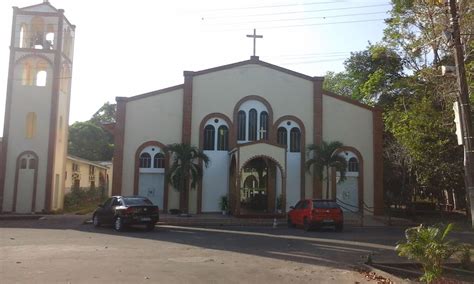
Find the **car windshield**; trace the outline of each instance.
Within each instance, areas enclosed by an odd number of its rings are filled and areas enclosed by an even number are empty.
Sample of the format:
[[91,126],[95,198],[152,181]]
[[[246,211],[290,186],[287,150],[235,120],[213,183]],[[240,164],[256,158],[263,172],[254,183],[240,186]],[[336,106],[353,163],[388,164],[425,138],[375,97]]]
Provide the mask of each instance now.
[[141,197],[127,197],[122,199],[126,205],[153,205],[153,204],[149,199]]
[[335,208],[339,208],[339,206],[336,202],[332,201],[321,201],[317,200],[319,201],[313,201],[313,207],[316,208],[321,208],[328,209]]

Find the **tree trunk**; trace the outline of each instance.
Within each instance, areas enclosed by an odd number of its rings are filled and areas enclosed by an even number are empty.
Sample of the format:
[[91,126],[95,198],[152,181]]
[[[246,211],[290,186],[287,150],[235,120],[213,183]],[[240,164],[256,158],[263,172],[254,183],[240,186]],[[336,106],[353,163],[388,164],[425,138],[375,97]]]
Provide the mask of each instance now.
[[184,213],[188,213],[188,202],[189,204],[188,198],[189,192],[189,188],[188,184],[189,184],[187,180],[183,180],[184,187],[180,190],[180,210]]

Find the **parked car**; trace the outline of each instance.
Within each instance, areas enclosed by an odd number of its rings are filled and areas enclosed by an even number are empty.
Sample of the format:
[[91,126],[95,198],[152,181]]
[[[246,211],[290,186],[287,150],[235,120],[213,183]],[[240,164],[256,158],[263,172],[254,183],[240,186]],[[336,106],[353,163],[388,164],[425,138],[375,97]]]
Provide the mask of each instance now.
[[302,226],[306,232],[314,228],[319,228],[325,226],[334,226],[336,231],[343,231],[343,212],[337,203],[333,200],[306,199],[298,202],[295,206],[290,206],[291,209],[288,213],[288,227]]
[[145,225],[146,229],[150,231],[154,229],[155,225],[159,220],[159,208],[151,202],[148,198],[139,196],[113,196],[102,204],[99,204],[97,209],[94,211],[92,219],[94,226],[98,227],[99,226],[105,224],[113,225],[114,229],[121,232],[125,226],[134,224]]

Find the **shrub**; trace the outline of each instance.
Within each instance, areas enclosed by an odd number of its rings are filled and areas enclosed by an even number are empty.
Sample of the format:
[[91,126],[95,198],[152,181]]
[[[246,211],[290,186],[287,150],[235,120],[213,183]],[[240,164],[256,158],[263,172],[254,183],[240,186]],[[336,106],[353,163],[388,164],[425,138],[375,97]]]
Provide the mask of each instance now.
[[65,194],[64,201],[64,211],[71,211],[80,210],[84,208],[94,206],[104,201],[105,198],[108,198],[104,187],[93,187],[89,188],[72,188],[70,193]]
[[229,209],[229,205],[228,196],[226,195],[222,196],[221,196],[220,200],[220,204],[219,204],[222,211],[227,211]]
[[430,283],[440,277],[443,271],[442,266],[443,262],[452,256],[456,252],[461,250],[461,246],[448,239],[447,241],[447,236],[453,228],[453,224],[449,224],[446,226],[439,225],[435,226],[423,226],[423,224],[417,227],[408,228],[405,232],[406,240],[397,244],[396,249],[400,255],[420,262],[424,270],[424,274],[420,280]]

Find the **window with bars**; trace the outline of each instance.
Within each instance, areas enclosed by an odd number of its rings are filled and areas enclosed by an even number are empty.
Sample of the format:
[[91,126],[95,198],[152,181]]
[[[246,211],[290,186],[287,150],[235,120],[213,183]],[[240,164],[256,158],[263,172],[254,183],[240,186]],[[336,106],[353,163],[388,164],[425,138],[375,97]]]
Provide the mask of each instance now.
[[217,150],[221,151],[225,151],[228,150],[228,131],[229,133],[227,126],[223,125],[221,125],[218,129],[218,133]]
[[259,135],[259,139],[268,140],[268,114],[266,111],[262,111],[260,114],[260,124]]
[[244,111],[240,111],[238,112],[237,125],[238,129],[237,140],[246,140],[246,114]]
[[165,156],[161,153],[156,153],[154,157],[154,162],[153,167],[156,168],[164,168],[165,166]]
[[301,133],[299,129],[295,127],[291,129],[290,134],[290,152],[300,152],[301,150]]
[[151,158],[150,154],[146,153],[142,153],[140,156],[140,168],[151,168]]
[[353,157],[349,159],[348,164],[348,172],[359,172],[359,166],[358,162],[356,158]]
[[26,158],[22,158],[20,161],[20,169],[26,169],[27,167],[27,160]]
[[215,150],[215,127],[212,125],[207,125],[204,129],[204,144],[203,146],[204,150]]
[[36,159],[35,158],[31,158],[29,161],[29,163],[28,168],[31,169],[36,169],[37,165]]
[[287,132],[286,128],[282,127],[279,127],[277,131],[277,143],[281,145],[287,146]]
[[249,112],[249,128],[248,139],[249,141],[253,141],[257,140],[257,112],[255,109],[251,109]]

